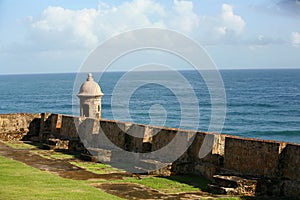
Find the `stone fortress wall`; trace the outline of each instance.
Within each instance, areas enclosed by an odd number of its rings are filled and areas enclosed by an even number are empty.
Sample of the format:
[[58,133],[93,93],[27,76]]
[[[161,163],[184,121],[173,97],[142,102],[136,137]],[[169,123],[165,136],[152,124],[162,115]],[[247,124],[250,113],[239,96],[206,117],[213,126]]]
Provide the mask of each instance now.
[[[256,180],[256,191],[257,195],[262,194],[300,198],[300,145],[291,143],[242,138],[229,135],[190,131],[171,128],[158,127],[100,119],[82,118],[78,117],[47,113],[37,114],[26,114],[4,114],[0,115],[0,138],[10,139],[10,135],[18,135],[18,138],[29,139],[35,141],[46,142],[50,139],[58,139],[62,141],[68,141],[69,149],[78,150],[82,150],[82,145],[76,129],[75,122],[88,123],[94,124],[91,131],[96,135],[100,127],[111,141],[119,147],[127,151],[136,152],[150,152],[158,150],[170,142],[178,132],[188,140],[190,135],[196,134],[192,143],[181,157],[171,164],[171,172],[175,174],[198,174],[206,177],[212,180],[216,174],[226,175],[227,174],[245,177],[251,177],[251,180]],[[213,143],[212,150],[203,158],[199,158],[198,154],[206,135],[213,136]],[[142,138],[132,137],[121,130],[119,126],[126,126],[136,131],[145,136]],[[149,132],[159,129],[158,133],[153,136]]]

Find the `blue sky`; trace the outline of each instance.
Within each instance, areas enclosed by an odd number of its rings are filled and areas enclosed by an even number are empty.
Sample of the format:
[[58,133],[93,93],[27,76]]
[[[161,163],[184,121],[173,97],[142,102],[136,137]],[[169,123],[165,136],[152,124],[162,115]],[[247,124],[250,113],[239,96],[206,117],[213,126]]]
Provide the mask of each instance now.
[[[159,27],[172,29],[187,35],[201,44],[215,62],[219,69],[272,68],[300,68],[300,0],[281,0],[225,1],[190,1],[168,0],[164,1],[146,0],[113,1],[59,0],[28,0],[24,1],[14,0],[0,0],[0,74],[19,73],[47,73],[76,72],[91,51],[105,40],[121,32],[144,27]],[[125,60],[124,66],[131,64],[129,59]],[[165,59],[171,59],[167,55]]]

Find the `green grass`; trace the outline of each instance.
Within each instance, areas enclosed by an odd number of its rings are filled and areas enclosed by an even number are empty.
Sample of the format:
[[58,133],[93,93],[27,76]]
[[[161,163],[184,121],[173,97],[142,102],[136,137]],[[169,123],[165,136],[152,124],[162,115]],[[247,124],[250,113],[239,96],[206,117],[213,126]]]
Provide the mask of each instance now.
[[[209,182],[208,180],[197,176],[173,176],[169,177],[143,176],[140,180],[136,177],[125,177],[119,180],[96,180],[78,181],[69,179],[65,179],[55,175],[44,172],[26,165],[0,156],[0,199],[42,199],[94,199],[120,199],[119,197],[113,196],[91,186],[91,184],[98,183],[133,183],[143,185],[157,190],[161,192],[168,193],[196,192],[200,190],[205,191]],[[33,149],[30,152],[41,156],[48,159],[67,159],[71,164],[85,169],[88,171],[99,174],[107,174],[117,172],[125,172],[105,164],[75,160],[75,155],[54,151]],[[8,145],[16,149],[32,149],[37,146],[24,143],[16,143],[4,142]],[[225,200],[239,200],[239,197],[230,197],[226,198],[214,198],[212,199]]]
[[44,158],[49,159],[61,159],[59,160],[68,159],[74,159],[75,157],[75,155],[51,150],[40,150],[35,148],[38,148],[36,147],[41,145],[41,143],[36,143],[30,144],[22,142],[18,142],[2,141],[3,142],[7,145],[15,149],[35,149],[30,151],[32,153],[39,155]]
[[74,162],[70,162],[71,164],[79,167],[91,172],[98,174],[104,174],[116,172],[124,172],[124,171],[114,168],[109,165],[100,163],[90,162],[76,161],[72,161]]
[[31,150],[30,153],[36,154],[44,158],[49,159],[63,160],[68,159],[74,159],[75,157],[75,155],[73,154],[68,154],[60,152],[58,152],[51,150],[52,151],[48,150]]
[[173,193],[188,192],[199,191],[199,188],[186,184],[175,181],[170,180],[165,178],[157,177],[147,177],[145,178],[140,179],[132,178],[125,178],[125,181],[128,182],[134,183],[141,184],[160,191],[166,193]]
[[215,197],[217,198],[208,197],[204,197],[200,199],[203,200],[244,200],[242,198],[238,197],[224,197],[226,198],[222,197],[219,198]]
[[63,199],[78,200],[99,199],[121,199],[111,195],[97,189],[89,185],[84,181],[73,180],[62,178],[58,176],[44,172],[34,168],[28,166],[22,163],[0,156],[0,197],[1,199],[12,200],[10,199],[34,200],[36,199],[41,200],[52,199],[50,200]]
[[[109,182],[115,182],[134,183],[146,186],[160,191],[166,193],[193,192],[206,189],[209,182],[210,181],[206,179],[198,176],[184,176],[176,176],[166,177],[148,176],[144,176],[140,179],[133,177],[124,177],[124,179],[116,180]],[[99,174],[105,174],[115,172],[121,172],[121,170],[113,168],[110,166],[105,164],[99,163],[87,162],[75,161],[70,163],[74,165],[85,169],[88,171]],[[96,183],[92,179],[91,183],[92,182]],[[96,182],[99,182],[98,179]]]
[[190,185],[200,188],[203,191],[207,190],[208,184],[210,184],[210,181],[207,179],[206,178],[195,175],[180,175],[182,176],[177,176],[163,177],[165,178],[174,181]]
[[8,146],[9,146],[16,149],[31,149],[36,148],[36,146],[32,144],[29,144],[21,142],[13,142],[1,141],[4,143]]
[[51,151],[50,157],[54,159],[74,159],[75,157],[75,155],[73,154],[69,154],[58,152],[53,151],[52,153]]
[[[124,180],[120,180],[113,181],[111,182],[115,182],[134,183],[146,186],[162,192],[171,194],[172,193],[193,192],[199,191],[202,187],[190,185],[186,183],[176,180],[176,181],[169,178],[152,176],[144,176],[140,179],[138,179],[134,177],[125,177]],[[206,179],[201,179],[200,177],[196,177],[198,178],[198,182],[202,182],[203,185],[208,182]],[[181,178],[185,179],[189,176],[175,176],[179,179]]]

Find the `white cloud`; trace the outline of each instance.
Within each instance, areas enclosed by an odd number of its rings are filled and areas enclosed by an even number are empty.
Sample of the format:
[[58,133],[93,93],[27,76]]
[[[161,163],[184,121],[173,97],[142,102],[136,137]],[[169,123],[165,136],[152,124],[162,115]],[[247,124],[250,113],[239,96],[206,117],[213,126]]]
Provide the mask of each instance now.
[[175,12],[171,13],[170,13],[168,21],[171,23],[167,24],[172,28],[182,31],[186,33],[191,33],[191,32],[199,27],[200,17],[200,16],[196,14],[193,10],[193,2],[186,1],[182,1],[174,0],[173,11]]
[[242,32],[245,26],[244,20],[233,12],[233,6],[226,4],[222,5],[221,15],[206,17],[196,13],[194,9],[193,1],[184,1],[174,0],[172,6],[168,8],[153,0],[131,0],[133,1],[123,2],[116,6],[112,6],[102,3],[95,9],[88,9],[72,10],[59,7],[50,6],[43,11],[39,17],[33,18],[28,18],[30,22],[30,40],[38,46],[37,49],[70,49],[75,48],[92,49],[102,41],[118,33],[132,29],[146,27],[162,27],[169,28],[191,35],[199,35],[206,40],[210,40],[216,42],[223,38],[230,37],[234,38]]
[[222,13],[220,17],[216,18],[216,26],[214,29],[215,33],[217,37],[235,37],[240,34],[242,33],[246,24],[242,17],[237,15],[233,12],[233,6],[232,6],[228,4],[223,4],[222,7]]
[[230,44],[237,43],[241,39],[240,37],[246,25],[246,23],[241,16],[237,15],[234,11],[233,6],[227,4],[223,4],[221,8],[221,13],[216,16],[201,16],[200,24],[199,29],[199,36],[201,41],[206,44],[225,44],[223,43]]
[[[134,0],[130,2],[125,2],[121,4],[116,7],[109,7],[108,5],[100,6],[101,10],[95,21],[95,32],[102,32],[104,36],[110,36],[117,33],[121,31],[129,30],[134,28],[143,27],[163,27],[164,25],[161,19],[165,15],[165,11],[163,7],[159,4],[151,0]],[[102,39],[100,34],[99,36],[101,40]]]
[[296,47],[300,47],[300,33],[296,32],[292,32],[291,35],[291,39],[292,45]]
[[31,28],[31,33],[32,40],[37,40],[38,42],[42,42],[41,45],[46,44],[52,46],[56,45],[58,46],[65,45],[65,47],[70,46],[82,46],[87,47],[98,42],[97,37],[93,31],[93,23],[98,13],[98,11],[94,9],[84,9],[76,11],[65,9],[61,7],[53,7],[51,6],[43,11],[39,19],[34,21],[32,19]]
[[218,28],[222,30],[221,33],[225,34],[228,31],[232,31],[236,33],[236,34],[240,34],[243,30],[244,28],[246,23],[245,22],[242,18],[242,17],[235,14],[234,14],[232,5],[227,4],[223,4],[222,7],[222,25],[224,25]]
[[[165,14],[164,8],[161,5],[150,0],[134,0],[130,2],[125,2],[116,7],[111,7],[100,2],[98,9],[91,9],[71,10],[60,7],[49,7],[42,12],[39,18],[31,20],[31,39],[33,40],[42,42],[42,44],[52,47],[58,45],[64,48],[80,47],[91,48],[98,44],[99,42],[108,37],[119,32],[139,27],[165,27],[161,19]],[[156,19],[152,19],[152,16],[156,16]]]

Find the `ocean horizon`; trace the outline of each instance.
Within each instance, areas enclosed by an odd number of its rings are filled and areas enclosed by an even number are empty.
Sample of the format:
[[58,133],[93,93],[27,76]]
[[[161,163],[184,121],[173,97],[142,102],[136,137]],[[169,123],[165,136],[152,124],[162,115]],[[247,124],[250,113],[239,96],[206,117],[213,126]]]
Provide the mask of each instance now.
[[[227,69],[220,71],[226,94],[226,116],[222,133],[244,137],[300,143],[300,69]],[[195,127],[194,124],[181,126],[182,109],[179,100],[187,88],[182,87],[182,84],[178,83],[175,88],[180,93],[175,95],[173,91],[163,85],[152,83],[147,83],[132,91],[127,107],[115,105],[112,106],[112,95],[118,82],[126,72],[107,72],[103,73],[99,82],[104,94],[102,101],[102,117],[106,119],[135,122],[141,124],[147,124],[193,130],[207,131],[211,120],[211,108],[210,93],[203,79],[196,71],[182,70],[178,71],[190,84],[197,98],[200,114],[199,124]],[[73,115],[79,115],[79,104],[76,98],[76,94],[73,89],[77,73],[39,73],[35,74],[0,74],[0,113],[39,113],[46,112]],[[164,77],[166,81],[172,81],[169,71],[141,71],[136,73],[137,81],[141,81],[148,77]],[[164,109],[164,112],[155,112],[153,105],[158,109]],[[133,83],[128,80],[128,88]],[[120,97],[127,95],[120,93]],[[117,117],[113,112],[118,113]]]

